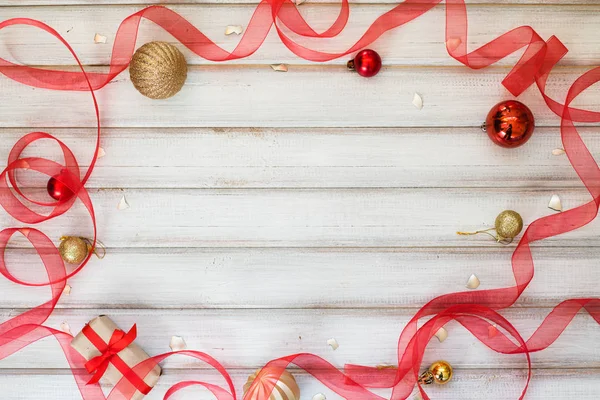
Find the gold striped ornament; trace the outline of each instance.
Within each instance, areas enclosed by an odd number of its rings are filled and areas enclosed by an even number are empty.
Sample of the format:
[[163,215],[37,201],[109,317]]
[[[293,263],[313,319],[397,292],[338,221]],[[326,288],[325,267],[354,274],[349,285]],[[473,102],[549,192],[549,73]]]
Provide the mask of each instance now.
[[[295,379],[292,374],[285,370],[277,379],[276,369],[267,367],[262,370],[263,374],[259,383],[255,385],[252,385],[261,371],[261,368],[251,375],[250,375],[246,383],[243,388],[244,394],[244,398],[252,400],[300,400],[300,390]],[[267,383],[274,384],[274,388],[268,399],[265,398]],[[247,392],[251,389],[251,392]]]
[[174,46],[166,42],[154,41],[145,44],[136,50],[132,58],[129,66],[130,78],[135,88],[143,95],[152,99],[165,99],[173,96],[179,92],[185,83],[187,76],[187,64],[184,55]]

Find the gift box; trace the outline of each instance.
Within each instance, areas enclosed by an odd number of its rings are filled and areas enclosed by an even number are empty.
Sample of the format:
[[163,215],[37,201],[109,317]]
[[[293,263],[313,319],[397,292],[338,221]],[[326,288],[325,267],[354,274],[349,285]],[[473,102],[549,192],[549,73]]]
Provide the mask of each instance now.
[[137,333],[135,324],[128,333],[119,329],[115,323],[107,316],[101,315],[88,323],[78,335],[73,338],[71,346],[87,360],[85,367],[93,376],[89,383],[96,383],[102,378],[114,385],[125,378],[117,389],[128,398],[135,400],[141,400],[152,388],[157,382],[161,374],[161,368],[155,363],[151,362],[135,368],[139,363],[150,358],[148,354],[134,342]]

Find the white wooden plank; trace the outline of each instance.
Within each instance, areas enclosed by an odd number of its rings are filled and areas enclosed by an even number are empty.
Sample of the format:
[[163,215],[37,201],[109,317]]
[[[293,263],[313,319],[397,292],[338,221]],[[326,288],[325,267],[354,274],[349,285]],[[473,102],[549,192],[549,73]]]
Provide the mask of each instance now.
[[[87,187],[94,188],[265,188],[284,187],[288,188],[409,187],[581,187],[581,182],[565,156],[554,156],[551,151],[562,146],[557,128],[538,128],[530,141],[520,149],[508,150],[497,147],[478,129],[451,128],[365,129],[336,128],[332,129],[180,129],[158,128],[154,129],[105,129],[102,141],[106,156],[99,161]],[[95,145],[95,131],[91,129],[51,129],[47,130],[69,145],[86,171]],[[30,130],[24,129],[0,129],[0,160],[6,159],[14,143]],[[583,128],[579,130],[593,154],[600,154],[600,139],[597,128]],[[41,144],[30,149],[24,155],[45,157],[61,161],[57,147]],[[38,175],[21,174],[23,183],[44,188],[48,179]]]
[[[169,351],[169,342],[172,335],[182,336],[189,348],[209,352],[227,367],[240,368],[256,368],[274,358],[301,352],[312,352],[323,357],[340,368],[346,363],[356,363],[369,365],[392,364],[397,360],[397,341],[401,330],[414,313],[413,309],[328,310],[324,309],[304,310],[141,310],[85,309],[81,310],[59,310],[50,317],[48,325],[58,328],[61,323],[66,321],[74,333],[90,319],[99,314],[109,315],[122,329],[128,329],[135,323],[138,329],[138,342],[151,356]],[[589,315],[579,314],[560,338],[547,350],[532,355],[533,364],[539,368],[600,368],[600,346],[596,345],[600,334],[600,327]],[[479,342],[457,323],[451,323],[446,326],[450,336],[441,344],[434,337],[425,354],[424,365],[439,359],[446,359],[458,368],[522,368],[526,366],[525,356],[521,355],[508,356],[496,354]],[[0,362],[0,368],[67,368],[66,363],[58,345],[53,339],[45,339]],[[523,308],[510,310],[503,313],[519,330],[524,337],[529,337],[551,309]],[[196,362],[181,358],[165,361],[165,368],[205,367]],[[325,343],[332,337],[341,345],[335,352]],[[0,311],[0,318],[4,320],[20,310]]]
[[[208,66],[190,68],[186,85],[178,95],[166,101],[146,99],[136,91],[124,74],[98,93],[104,127],[187,127],[191,126],[228,127],[328,127],[332,126],[383,127],[441,126],[446,127],[471,127],[478,129],[491,107],[498,102],[512,96],[499,84],[508,71],[502,67],[475,72],[460,67],[402,68],[388,68],[372,79],[366,79],[334,66],[297,67],[286,73],[276,73],[269,67]],[[36,89],[2,78],[3,90],[0,96],[4,111],[0,117],[0,127],[95,126],[95,119],[89,93],[65,92]],[[560,120],[546,107],[536,89],[532,88],[519,98],[532,109],[538,126],[557,126]],[[562,99],[572,82],[585,71],[578,68],[558,69],[552,75],[549,84],[550,94]],[[600,108],[600,88],[592,87],[572,104],[592,111]],[[421,111],[411,104],[415,91],[423,96],[425,104]]]
[[[110,249],[104,261],[93,260],[78,276],[70,280],[71,295],[62,297],[58,308],[168,308],[300,308],[309,307],[332,308],[420,307],[434,296],[464,290],[470,274],[476,274],[481,282],[480,290],[514,285],[510,260],[512,248],[498,248],[471,250],[445,248],[430,250],[412,249],[157,249]],[[518,302],[517,306],[538,306],[551,307],[568,297],[596,297],[600,283],[600,277],[594,273],[600,253],[598,248],[549,248],[535,252],[536,277]],[[31,308],[48,300],[48,288],[21,287],[1,278],[0,283],[0,308]],[[23,279],[33,280],[42,276],[40,263],[28,252],[15,252],[12,264]]]
[[[571,65],[597,65],[600,61],[594,34],[600,26],[597,16],[600,6],[541,6],[537,4],[526,6],[513,4],[491,9],[486,5],[469,5],[469,46],[473,49],[520,25],[531,25],[544,37],[557,35],[570,50],[563,63]],[[139,6],[126,5],[117,7],[50,7],[36,8],[14,7],[3,10],[2,18],[25,17],[40,19],[52,26],[68,40],[84,64],[97,65],[108,64],[113,41],[118,25],[124,18],[140,9]],[[456,65],[445,50],[445,7],[442,4],[413,22],[385,35],[372,45],[381,55],[386,65]],[[3,30],[1,35],[0,54],[26,64],[43,65],[74,65],[74,60],[66,50],[46,33],[32,28],[11,27]],[[230,24],[247,25],[254,9],[253,5],[197,5],[191,6],[178,5],[171,7],[187,18],[218,44],[232,51],[239,40],[238,35],[224,36],[225,27]],[[297,38],[304,44],[327,52],[341,52],[356,42],[376,18],[392,8],[392,4],[379,5],[356,5],[352,7],[348,26],[338,38],[329,40]],[[299,58],[286,49],[273,28],[259,51],[247,59],[233,62],[245,64],[269,64],[274,63],[313,64]],[[300,7],[301,12],[317,30],[324,31],[334,20],[340,7],[336,4],[315,5],[309,1]],[[152,23],[143,22],[138,40],[139,44],[154,40],[163,40],[178,44],[174,38]],[[211,64],[181,46],[190,64]],[[95,44],[93,39],[96,32],[108,37],[107,44]],[[503,65],[512,65],[518,59],[514,56],[499,62]],[[333,61],[336,65],[345,65],[348,57]]]
[[[517,189],[420,189],[300,190],[195,190],[185,189],[169,190],[151,189],[100,190],[91,193],[96,209],[100,239],[109,247],[357,247],[499,246],[486,235],[468,237],[455,235],[457,230],[470,231],[491,226],[499,212],[505,209],[514,209],[521,213],[526,223],[555,212],[546,207],[553,192],[560,194],[564,208],[568,209],[590,201],[589,194],[581,190],[562,190],[558,191]],[[39,225],[46,234],[57,239],[64,235],[89,235],[89,217],[81,204],[77,204],[63,216]],[[597,246],[598,224],[592,223],[583,228],[536,244],[540,246]],[[14,221],[3,212],[0,219],[3,226],[15,226]],[[118,211],[117,206],[124,195],[132,208]]]
[[[426,388],[427,393],[434,398],[441,398],[449,400],[480,400],[483,394],[488,400],[498,400],[517,399],[520,393],[521,383],[525,383],[525,370],[483,369],[477,371],[456,369],[452,383],[444,386],[431,386]],[[599,371],[595,369],[553,369],[536,369],[526,397],[529,400],[561,400],[572,397],[584,400],[595,400],[600,389]],[[15,372],[0,374],[0,384],[7,399],[16,400],[80,400],[77,388],[69,372],[65,371],[32,372],[22,373]],[[145,399],[150,400],[160,400],[170,386],[183,380],[203,380],[222,385],[220,378],[210,371],[191,370],[173,370],[165,371],[155,388]],[[298,371],[292,371],[301,390],[302,399],[311,399],[314,394],[321,393],[325,394],[329,400],[341,399],[309,375]],[[199,388],[189,388],[172,398],[176,400],[193,398],[199,400],[214,400],[214,396]],[[230,370],[237,393],[241,397],[241,388],[253,370]],[[106,392],[111,389],[109,385],[102,385]],[[389,395],[388,391],[376,391],[383,395]]]

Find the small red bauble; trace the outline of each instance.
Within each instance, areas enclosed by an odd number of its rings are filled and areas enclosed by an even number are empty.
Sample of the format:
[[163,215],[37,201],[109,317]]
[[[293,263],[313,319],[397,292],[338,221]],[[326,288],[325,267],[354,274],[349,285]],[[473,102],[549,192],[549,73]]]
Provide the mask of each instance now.
[[510,148],[521,146],[529,140],[533,133],[535,125],[534,117],[529,108],[522,103],[514,100],[507,100],[499,103],[492,108],[487,116],[486,121],[482,127],[493,142],[503,147]]
[[378,53],[370,49],[366,49],[361,51],[357,54],[353,60],[348,61],[347,65],[348,69],[355,71],[360,75],[364,77],[371,77],[376,75],[380,71],[382,64],[382,60]]
[[73,193],[67,186],[64,182],[69,178],[67,178],[68,174],[63,170],[59,175],[54,176],[50,178],[47,184],[47,190],[49,195],[54,199],[58,201],[67,199],[73,196]]

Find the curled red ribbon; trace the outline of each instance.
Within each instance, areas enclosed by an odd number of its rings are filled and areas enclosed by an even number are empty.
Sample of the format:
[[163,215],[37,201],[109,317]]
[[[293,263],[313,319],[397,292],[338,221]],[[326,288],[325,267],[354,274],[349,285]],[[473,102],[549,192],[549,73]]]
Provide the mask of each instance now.
[[[507,288],[447,294],[434,299],[419,310],[403,330],[398,343],[398,369],[390,370],[348,365],[343,373],[323,359],[311,354],[296,354],[271,361],[266,365],[281,372],[291,363],[303,368],[342,397],[353,399],[383,399],[367,388],[393,388],[391,399],[406,399],[417,384],[423,354],[430,339],[440,327],[453,320],[461,324],[479,340],[494,351],[505,354],[524,354],[530,370],[520,399],[524,398],[531,375],[530,353],[545,349],[557,339],[579,310],[584,309],[600,324],[600,299],[567,299],[555,307],[532,336],[525,341],[513,325],[497,312],[514,304],[534,277],[534,267],[530,243],[577,229],[592,221],[597,215],[600,204],[600,170],[575,128],[574,122],[600,122],[600,112],[574,108],[569,105],[581,93],[600,80],[600,67],[590,70],[577,79],[569,90],[564,105],[545,94],[545,85],[551,70],[568,50],[554,35],[546,42],[529,26],[517,27],[469,53],[467,49],[467,11],[463,0],[446,0],[446,43],[448,52],[453,58],[472,69],[484,68],[524,47],[524,53],[502,83],[513,95],[518,95],[535,82],[549,109],[561,118],[561,139],[570,162],[592,197],[590,202],[570,210],[538,219],[529,225],[513,254],[512,263],[515,285]],[[109,71],[105,73],[86,73],[74,52],[59,34],[41,22],[28,19],[13,19],[0,23],[0,29],[13,25],[28,25],[43,29],[59,39],[72,52],[82,72],[59,71],[18,65],[0,58],[0,72],[12,79],[31,86],[57,90],[90,90],[98,118],[98,110],[93,91],[103,87],[126,68],[133,53],[140,21],[145,18],[159,25],[197,55],[213,61],[226,61],[248,56],[260,47],[272,26],[286,47],[300,57],[318,62],[331,60],[364,48],[386,32],[413,20],[439,4],[442,0],[407,0],[377,18],[358,41],[347,50],[337,53],[323,53],[304,46],[291,39],[282,27],[302,37],[331,38],[342,32],[348,20],[349,10],[348,0],[342,0],[339,16],[329,28],[320,34],[313,30],[290,0],[263,0],[258,5],[237,47],[231,52],[222,49],[177,13],[162,7],[148,7],[128,17],[121,23],[115,36]],[[15,218],[26,223],[35,223],[64,214],[78,198],[86,205],[95,226],[93,208],[84,186],[92,171],[97,155],[100,132],[99,124],[95,156],[84,178],[80,180],[76,159],[64,144],[45,133],[32,133],[20,140],[11,153],[8,165],[0,177],[0,204]],[[34,246],[45,264],[52,293],[51,300],[0,325],[0,359],[41,338],[52,334],[58,339],[73,369],[82,361],[65,348],[65,335],[40,325],[54,309],[67,278],[78,272],[84,264],[68,275],[51,241],[40,231],[30,228],[11,228],[0,232],[0,273],[17,284],[34,285],[14,278],[5,265],[3,256],[9,238],[17,231],[26,236]],[[18,169],[31,169],[52,176],[63,170],[68,171],[63,182],[77,195],[72,199],[51,204],[39,203],[53,208],[47,217],[29,210],[15,195],[28,199],[18,188],[13,172]],[[204,352],[179,352],[202,360],[220,372],[225,379],[230,391],[204,382],[182,382],[169,389],[165,398],[192,385],[203,385],[220,400],[236,399],[230,377],[220,364]],[[57,140],[64,154],[65,166],[41,158],[19,158],[23,148],[42,137]],[[175,353],[167,353],[148,360],[131,369],[143,377],[156,363]],[[96,385],[83,386],[76,375],[80,391],[86,400],[105,398]],[[119,392],[126,398],[133,396],[123,378],[110,395]],[[274,382],[269,380],[264,386],[267,393],[273,390]],[[498,334],[492,337],[488,333],[491,326],[498,327]],[[421,386],[417,386],[423,398],[429,399]],[[420,328],[417,322],[428,319]]]

